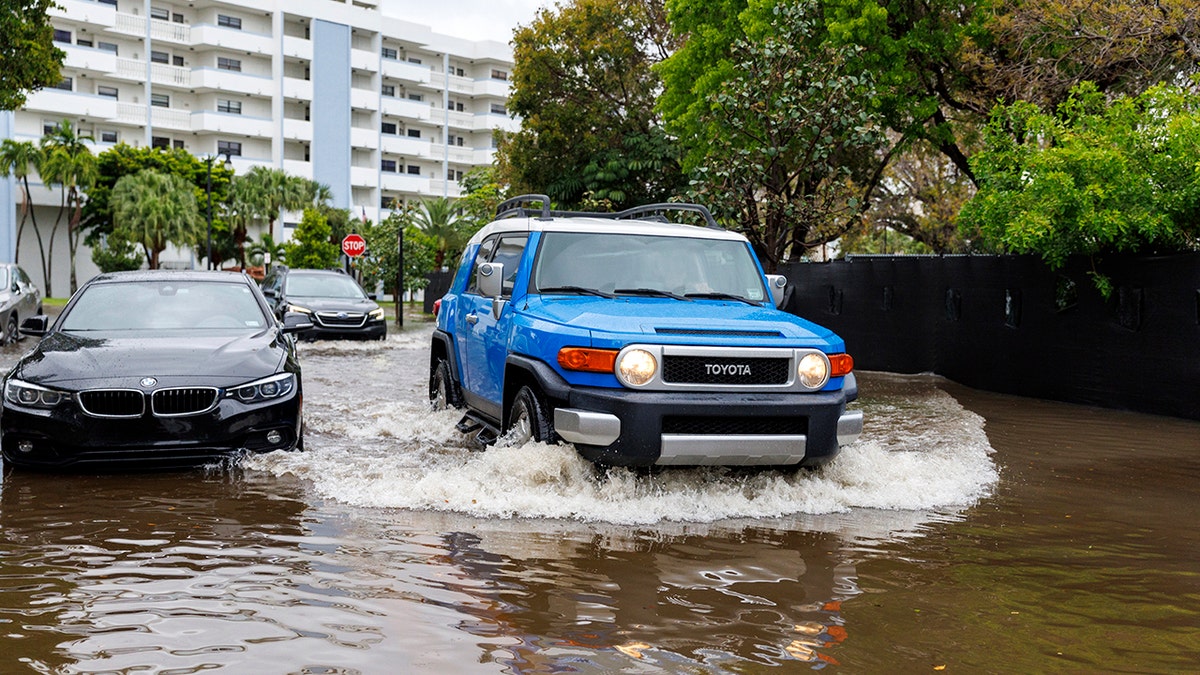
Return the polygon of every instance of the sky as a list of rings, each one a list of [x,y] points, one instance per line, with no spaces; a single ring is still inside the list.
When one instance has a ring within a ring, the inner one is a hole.
[[[386,14],[424,25],[431,26],[435,32],[471,40],[493,40],[507,44],[511,39],[513,29],[518,25],[529,25],[538,9],[544,6],[553,6],[553,0],[383,0]]]

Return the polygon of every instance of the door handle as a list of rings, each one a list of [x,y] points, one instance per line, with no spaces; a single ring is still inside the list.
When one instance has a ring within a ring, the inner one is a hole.
[[[476,324],[479,320],[477,314],[473,313],[470,313],[464,316],[467,323],[472,325]]]

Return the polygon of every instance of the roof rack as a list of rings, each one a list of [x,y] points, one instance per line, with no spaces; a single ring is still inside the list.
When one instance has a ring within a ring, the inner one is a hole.
[[[585,217],[604,218],[617,220],[626,219],[667,221],[662,214],[668,211],[683,211],[697,213],[704,219],[706,228],[723,230],[705,206],[692,203],[657,203],[633,207],[617,212],[596,212],[551,210],[549,197],[541,194],[526,194],[506,200],[497,207],[496,219],[503,219],[521,217],[536,217],[542,219],[548,219],[556,217]],[[541,209],[531,208],[527,205],[536,202],[541,202]]]

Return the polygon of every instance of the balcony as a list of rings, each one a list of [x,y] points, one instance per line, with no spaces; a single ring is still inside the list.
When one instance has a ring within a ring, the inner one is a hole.
[[[381,173],[379,177],[380,189],[390,192],[424,193],[428,192],[429,178],[405,173]]]
[[[442,73],[438,73],[432,76],[431,81],[432,86],[440,88],[445,88],[453,94],[473,95],[475,91],[475,86],[473,81],[464,77],[452,76],[447,76]]]
[[[63,117],[93,117],[105,119],[113,119],[117,117],[118,101],[112,98],[49,88],[28,94],[25,110],[49,114],[56,119]]]
[[[455,198],[459,197],[463,194],[460,185],[455,181],[429,180],[427,184],[428,193],[440,196],[444,194],[448,197]]]
[[[297,58],[302,60],[311,61],[313,57],[313,52],[312,41],[304,38],[289,36],[284,36],[283,41],[283,56],[288,57]]]
[[[151,36],[152,41],[159,41],[172,43],[180,45],[191,45],[194,39],[193,27],[186,24],[177,23],[155,19],[150,19],[150,26]],[[138,15],[120,12],[115,12],[115,21],[112,27],[114,32],[138,38],[144,38],[146,33],[146,18]]]
[[[350,100],[352,109],[374,111],[379,110],[380,105],[379,103],[380,95],[376,91],[353,88],[350,91]]]
[[[474,81],[473,95],[506,99],[510,93],[510,82],[488,78]]]
[[[351,169],[350,181],[352,186],[373,188],[378,187],[379,179],[378,180],[379,170],[375,167],[370,167],[352,166]]]
[[[52,18],[64,18],[77,22],[89,24],[93,26],[110,28],[115,25],[117,12],[113,7],[86,0],[57,0],[56,4],[50,6],[48,13]]]
[[[117,58],[115,54],[106,50],[56,43],[58,47],[62,48],[66,55],[63,63],[65,67],[87,71],[107,74],[116,70]]]
[[[291,175],[300,176],[308,179],[312,179],[313,173],[313,167],[311,162],[303,160],[283,160],[283,167],[284,171]]]
[[[313,140],[313,126],[311,121],[294,119],[283,119],[283,138],[286,140],[303,141],[310,142]]]
[[[378,148],[378,142],[379,132],[374,129],[367,129],[351,127],[351,145],[353,148],[367,150],[374,150]]]
[[[285,99],[296,100],[311,102],[313,99],[313,86],[311,81],[295,78],[285,77],[283,84],[283,95]]]
[[[167,64],[153,63],[150,68],[152,84],[159,84],[167,86],[182,88],[190,88],[192,84],[192,71],[188,68],[173,66]],[[111,70],[117,78],[138,82],[144,82],[146,74],[146,61],[123,58],[115,58],[115,68]]]
[[[352,69],[374,73],[379,70],[380,56],[375,52],[351,48],[350,53],[350,61]]]
[[[209,24],[191,26],[191,42],[192,46],[218,47],[247,54],[274,55],[274,42],[271,36],[262,34],[216,26]]]
[[[200,111],[191,114],[191,130],[198,132],[206,132],[265,138],[273,138],[275,126],[271,119],[210,111]]]
[[[380,63],[380,71],[385,77],[400,80],[405,82],[429,85],[433,73],[427,65],[415,64],[405,61],[382,59]]]
[[[381,101],[381,111],[385,116],[424,121],[430,121],[432,107],[426,102],[390,97],[383,97]]]
[[[433,158],[433,147],[430,141],[402,136],[383,134],[381,138],[381,151],[386,154],[411,158],[421,158],[428,159]]]
[[[192,87],[198,91],[205,90],[212,90],[227,93],[237,93],[246,95],[273,96],[275,87],[272,77],[253,75],[232,71],[209,68],[199,68],[192,71]]]

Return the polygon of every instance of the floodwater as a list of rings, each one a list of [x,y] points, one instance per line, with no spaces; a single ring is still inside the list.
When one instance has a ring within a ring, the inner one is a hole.
[[[0,489],[0,673],[763,673],[768,672],[1171,673],[1200,670],[1200,423],[980,393],[934,377],[860,373],[865,434],[830,466],[815,472],[696,470],[600,473],[565,447],[533,445],[476,450],[454,430],[454,412],[431,413],[424,402],[429,326],[416,326],[379,343],[302,344],[308,452],[263,455],[191,472],[121,475],[46,475],[5,470]],[[5,370],[24,346],[0,350]]]

